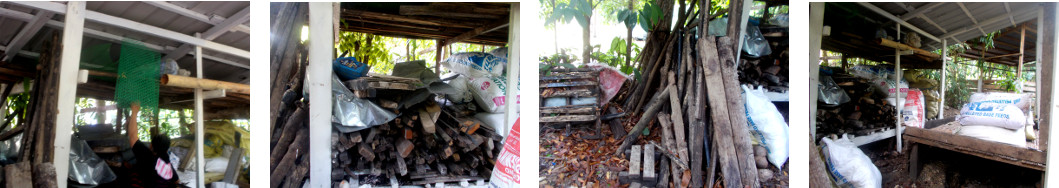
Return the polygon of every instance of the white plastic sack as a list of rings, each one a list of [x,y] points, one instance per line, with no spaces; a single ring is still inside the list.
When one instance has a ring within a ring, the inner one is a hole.
[[[218,172],[222,173],[226,171],[228,164],[228,159],[224,157],[216,157],[212,158],[207,158],[205,159],[206,161],[204,169],[205,172]]]
[[[961,125],[983,125],[1000,127],[1013,130],[1022,128],[1026,123],[1026,118],[1024,113],[1017,107],[1011,104],[1003,104],[984,102],[973,102],[964,105],[961,110],[957,119]]]
[[[1012,104],[1016,106],[1020,109],[1024,111],[1028,111],[1031,104],[1033,103],[1032,98],[1032,94],[1019,94],[1013,93],[991,92],[985,93],[973,93],[969,98],[969,102],[973,103],[976,102],[982,102],[1004,104]]]
[[[498,135],[505,136],[508,132],[508,127],[504,125],[505,117],[504,113],[478,113],[473,116],[484,124],[488,125],[494,128]]]
[[[490,51],[489,53],[493,55],[501,58],[508,59],[508,48],[506,47],[502,47]]]
[[[1015,130],[991,126],[979,125],[964,125],[957,133],[958,135],[962,135],[990,141],[998,142],[1007,144],[1022,148],[1026,147],[1026,140],[1025,127]]]
[[[476,78],[479,77],[493,77],[503,75],[504,66],[506,63],[506,59],[498,57],[488,53],[476,52],[466,52],[464,53],[457,53],[440,63],[447,69],[457,73]]]
[[[507,99],[505,95],[506,85],[506,77],[502,76],[496,77],[474,77],[470,78],[468,86],[474,95],[474,100],[478,103],[480,107],[491,113],[495,113],[504,112],[504,106]],[[515,96],[515,104],[518,105],[518,96]],[[515,90],[518,90],[517,85]]]
[[[789,147],[788,130],[789,128],[782,115],[775,106],[764,94],[764,90],[751,90],[746,85],[742,85],[745,98],[745,102],[744,106],[748,124],[751,130],[751,134],[761,142],[765,147],[767,151],[767,158],[769,162],[778,167],[782,167],[789,157]]]
[[[460,94],[452,95],[445,95],[448,99],[455,103],[467,103],[473,101],[473,95],[470,91],[467,85],[469,79],[465,76],[459,76],[446,82],[455,89],[460,92]]]
[[[822,150],[827,159],[828,169],[837,184],[842,187],[875,188],[880,188],[882,184],[881,179],[881,173],[868,156],[862,152],[859,148],[845,136],[837,140],[832,140],[829,138],[823,138],[823,146]]]

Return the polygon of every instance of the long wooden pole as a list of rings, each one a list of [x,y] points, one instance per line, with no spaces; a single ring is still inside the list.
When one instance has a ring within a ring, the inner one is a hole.
[[[160,84],[163,86],[167,86],[208,90],[217,90],[224,89],[228,92],[247,94],[250,94],[250,86],[246,84],[235,83],[215,80],[205,79],[198,77],[188,77],[168,74],[164,74],[160,80]]]

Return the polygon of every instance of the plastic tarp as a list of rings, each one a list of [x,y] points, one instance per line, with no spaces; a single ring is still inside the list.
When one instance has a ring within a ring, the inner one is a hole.
[[[345,85],[335,76],[332,76],[333,112],[332,121],[344,126],[354,128],[350,132],[367,128],[385,123],[394,119],[397,115],[382,108],[368,100],[356,97],[351,90],[347,89]]]
[[[847,94],[844,89],[840,88],[829,76],[820,76],[819,101],[831,105],[837,105],[848,102],[851,100]]]
[[[117,177],[109,167],[105,161],[98,157],[89,145],[84,141],[72,135],[70,146],[69,168],[68,175],[69,179],[85,185],[97,185],[115,180]]]
[[[589,67],[600,71],[599,76],[599,83],[604,95],[603,98],[603,102],[599,104],[601,107],[611,100],[617,95],[625,81],[629,79],[629,76],[622,73],[617,69],[606,65],[600,64],[594,64]]]
[[[440,79],[437,74],[436,74],[426,66],[426,62],[423,60],[415,60],[417,61],[412,61],[397,63],[394,66],[391,75],[401,77],[408,78],[412,78],[420,80],[425,86],[436,81],[439,81]]]

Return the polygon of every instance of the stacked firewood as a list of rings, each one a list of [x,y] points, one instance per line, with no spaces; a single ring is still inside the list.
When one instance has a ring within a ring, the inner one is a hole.
[[[401,115],[389,122],[370,128],[348,133],[334,132],[332,136],[332,179],[335,183],[383,185],[429,185],[437,183],[477,181],[487,179],[491,171],[502,140],[492,127],[470,117],[459,117],[443,110],[434,101],[428,101],[407,109],[403,109]]]
[[[708,35],[706,31],[709,16],[704,12],[695,13],[684,1],[661,0],[659,4],[663,13],[658,23],[673,23],[674,14],[678,24],[671,29],[669,24],[657,24],[651,30],[639,60],[642,79],[635,82],[623,105],[627,111],[639,116],[629,120],[635,124],[625,137],[616,155],[628,155],[635,151],[631,146],[638,145],[640,149],[649,148],[657,157],[631,155],[625,158],[632,160],[648,158],[653,160],[629,164],[657,167],[657,172],[643,172],[644,168],[630,167],[629,171],[621,174],[633,174],[632,170],[641,170],[638,183],[656,187],[714,187],[716,179],[725,187],[761,187],[747,120],[735,59],[739,54],[736,39],[729,37],[717,37]],[[661,125],[661,143],[639,140],[644,130],[655,124]],[[727,36],[738,36],[740,31],[737,20],[729,20]],[[643,175],[657,173],[657,177],[644,182]],[[729,11],[729,18],[739,18],[740,11]],[[732,7],[740,7],[741,2],[733,2]],[[699,7],[708,7],[707,2],[700,2]]]
[[[23,115],[29,119],[20,119],[21,125],[15,125],[10,122],[18,116],[11,114],[6,121],[0,122],[0,130],[4,130],[0,135],[0,140],[8,140],[21,133],[21,145],[17,159],[17,163],[4,166],[2,174],[5,187],[56,187],[56,172],[52,163],[54,150],[55,130],[56,123],[52,118],[59,109],[56,108],[59,78],[59,57],[61,57],[61,36],[53,33],[50,40],[44,43],[45,48],[40,57],[39,62],[40,69],[35,73],[36,77],[32,87],[33,88],[28,109],[15,109],[19,115]],[[13,88],[11,83],[7,85],[0,99],[6,99]],[[0,102],[0,106],[4,106],[4,102]]]
[[[818,137],[834,134],[837,135],[848,133],[855,135],[866,135],[884,128],[892,127],[896,121],[896,108],[886,100],[887,94],[877,89],[875,85],[868,80],[841,73],[836,73],[831,77],[845,92],[849,97],[851,101],[834,106],[831,106],[820,103],[817,113],[817,122],[816,122]]]

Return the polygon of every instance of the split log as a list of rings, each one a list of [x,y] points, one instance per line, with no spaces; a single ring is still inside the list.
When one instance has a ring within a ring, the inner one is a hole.
[[[754,158],[753,148],[750,133],[747,122],[745,106],[742,96],[742,91],[737,79],[737,69],[735,60],[738,55],[734,47],[739,44],[734,43],[734,39],[727,37],[719,37],[717,47],[721,67],[720,71],[724,85],[723,89],[726,94],[727,99],[726,101],[729,112],[734,145],[736,150],[736,159],[739,163],[742,174],[742,180],[744,184],[756,188],[761,186],[758,180],[757,170]]]
[[[809,172],[810,180],[810,187],[831,187],[832,185],[822,156],[820,153],[820,149],[813,140],[809,140],[810,150],[810,174]]]
[[[640,134],[642,134],[642,130],[648,126],[655,115],[660,109],[665,100],[668,100],[669,94],[658,94],[653,98],[649,104],[647,109],[642,115],[640,119],[634,127],[625,137],[623,142],[621,146],[617,150],[615,155],[621,155],[625,149],[626,149],[637,141]],[[660,93],[666,93],[674,88],[674,85],[669,85]]]
[[[303,126],[305,119],[308,110],[299,107],[283,126],[280,138],[278,142],[274,148],[272,148],[270,157],[271,169],[274,171],[279,160],[284,156],[292,142],[298,137],[302,135],[306,129]]]
[[[718,154],[722,176],[726,186],[731,187],[744,187],[741,175],[739,162],[735,146],[728,106],[726,102],[728,98],[724,89],[710,89],[706,92],[711,109],[710,108],[711,123],[714,130],[714,135],[713,139],[717,147],[712,149],[719,150]],[[700,53],[700,57],[703,61],[706,85],[717,88],[724,86],[721,62],[717,53],[718,48],[713,37],[705,37],[699,39]],[[693,170],[693,187],[701,187],[702,183],[700,179],[695,183],[695,170]],[[694,163],[693,168],[698,167]]]
[[[278,187],[283,179],[289,175],[292,168],[296,159],[303,154],[308,154],[307,148],[308,144],[308,134],[305,129],[301,129],[297,135],[294,142],[291,143],[290,146],[281,159],[277,162],[277,166],[272,170],[271,176],[271,184],[270,184],[273,188]]]

